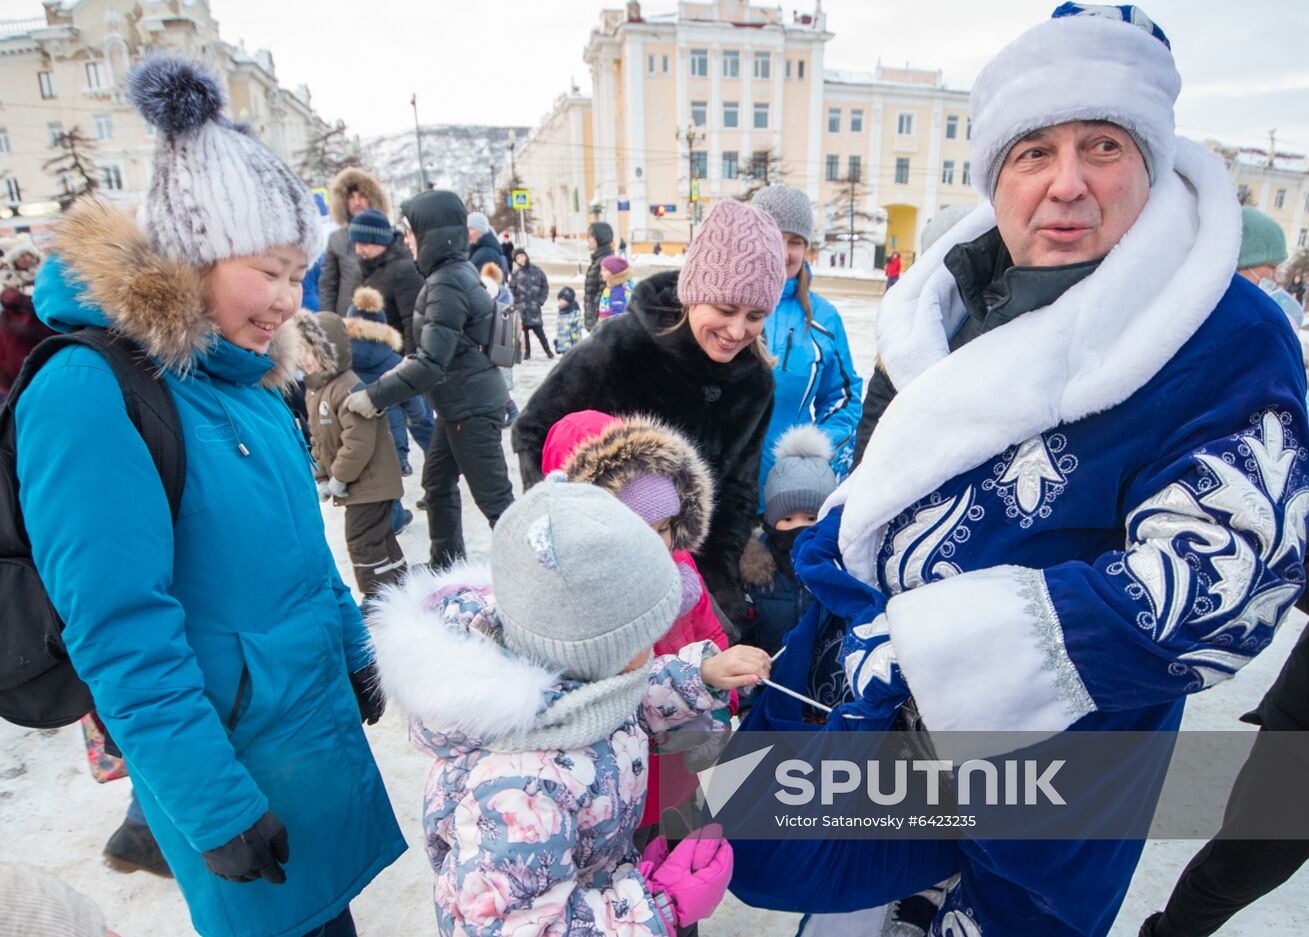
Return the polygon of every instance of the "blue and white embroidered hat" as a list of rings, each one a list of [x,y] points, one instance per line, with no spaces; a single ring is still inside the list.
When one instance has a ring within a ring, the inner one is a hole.
[[[1068,2],[1057,7],[1051,19],[1032,27],[1000,51],[981,71],[969,96],[972,125],[971,159],[973,184],[988,199],[993,197],[1003,161],[1016,141],[1036,130],[1075,120],[1103,120],[1118,125],[1131,134],[1143,156],[1152,185],[1172,168],[1176,152],[1174,106],[1181,84],[1166,34],[1140,9],[1131,5],[1093,5]]]
[[[585,683],[611,677],[668,632],[682,606],[682,580],[662,538],[616,497],[597,485],[568,482],[564,472],[554,472],[519,498],[499,519],[492,534],[491,560],[492,580],[506,647],[518,654]]]

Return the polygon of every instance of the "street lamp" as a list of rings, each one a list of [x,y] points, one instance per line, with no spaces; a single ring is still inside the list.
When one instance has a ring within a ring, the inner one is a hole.
[[[688,148],[688,189],[687,212],[689,229],[688,240],[688,248],[694,234],[695,173],[694,158],[694,147],[696,143],[704,138],[704,131],[698,130],[693,122],[689,122],[684,129],[675,129],[675,137],[679,140],[685,140]]]
[[[427,191],[427,182],[422,147],[422,142],[416,100],[416,92],[411,97],[411,106],[414,112],[415,130],[417,149],[417,155],[419,167],[419,192]]]
[[[507,147],[511,165],[510,192],[511,206],[512,204],[512,192],[519,181],[516,173],[515,150],[517,137],[515,129],[510,128],[507,137]],[[518,216],[520,235],[520,244],[526,246],[524,212],[514,207],[514,209]]]

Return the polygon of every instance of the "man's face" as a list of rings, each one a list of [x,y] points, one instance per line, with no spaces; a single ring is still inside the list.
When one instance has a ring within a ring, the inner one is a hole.
[[[369,260],[376,258],[386,251],[386,246],[377,244],[357,242],[353,245],[356,254],[360,259]]]
[[[476,243],[481,238],[482,233],[470,225],[467,229],[469,243],[472,244]]]
[[[347,197],[347,208],[350,215],[352,217],[371,207],[368,198],[360,192],[356,190],[349,193]]]
[[[1149,197],[1149,180],[1144,158],[1126,130],[1106,122],[1071,121],[1036,131],[1017,141],[1003,161],[993,199],[999,232],[1016,265],[1035,267],[1064,265],[1103,258],[1135,222]]]

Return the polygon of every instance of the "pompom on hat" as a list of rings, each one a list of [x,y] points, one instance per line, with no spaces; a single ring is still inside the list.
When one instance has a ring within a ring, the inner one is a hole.
[[[1031,28],[1001,50],[980,72],[969,95],[972,124],[971,160],[975,187],[988,199],[993,198],[1003,162],[1015,143],[1036,130],[1072,121],[1106,121],[1121,127],[1131,135],[1143,155],[1152,186],[1165,173],[1172,171],[1176,149],[1174,106],[1182,85],[1166,35],[1138,7],[1062,3],[1050,19]]]
[[[289,245],[302,250],[311,264],[324,246],[319,210],[309,189],[271,150],[246,130],[220,115],[225,100],[217,78],[199,64],[173,55],[154,55],[140,62],[127,76],[127,88],[134,106],[159,133],[154,152],[154,169],[150,190],[137,217],[156,250],[200,268],[230,258],[259,254],[276,247]]]

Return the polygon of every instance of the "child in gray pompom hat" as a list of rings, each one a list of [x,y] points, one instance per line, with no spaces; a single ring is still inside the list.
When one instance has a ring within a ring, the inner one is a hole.
[[[640,854],[632,839],[647,795],[649,739],[693,724],[728,704],[728,690],[754,684],[770,672],[769,658],[757,648],[734,647],[722,652],[709,640],[651,659],[652,644],[673,624],[682,603],[682,582],[665,542],[642,518],[597,484],[571,483],[557,471],[528,491],[501,516],[493,532],[490,571],[462,565],[445,571],[413,570],[402,586],[384,592],[370,619],[382,685],[393,704],[410,716],[410,739],[434,760],[425,789],[424,831],[436,881],[436,911],[440,933],[454,933],[467,921],[486,934],[508,933],[521,921],[558,934],[627,933],[652,937],[692,925],[711,913],[724,894],[731,872],[731,847],[708,827],[671,848],[661,837]]]

